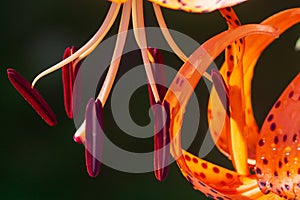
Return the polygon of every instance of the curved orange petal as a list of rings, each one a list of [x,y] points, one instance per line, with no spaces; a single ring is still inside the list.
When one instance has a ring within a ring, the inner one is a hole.
[[[227,47],[225,53],[225,63],[221,71],[225,81],[229,89],[229,98],[230,112],[229,116],[226,116],[224,127],[222,129],[218,126],[220,119],[220,107],[215,104],[221,103],[217,100],[214,104],[213,110],[211,98],[215,99],[217,94],[214,89],[212,92],[208,107],[208,114],[209,112],[208,120],[211,124],[210,129],[213,138],[221,152],[231,159],[235,168],[239,174],[248,174],[249,172],[247,161],[248,157],[248,152],[246,136],[247,136],[248,132],[246,124],[246,120],[243,78],[243,58],[245,46],[245,42],[243,38],[241,38],[234,42]],[[220,9],[221,14],[226,20],[229,30],[240,26],[240,22],[232,8]]]
[[[204,13],[211,12],[218,9],[235,5],[243,2],[247,0],[225,0],[221,1],[219,0],[148,0],[163,7],[164,7],[176,10],[182,10],[187,12]]]
[[[184,64],[179,71],[166,94],[164,101],[170,104],[170,126],[171,152],[173,157],[175,158],[183,173],[190,175],[188,177],[193,180],[200,180],[193,187],[203,192],[208,196],[213,194],[208,194],[206,189],[202,188],[205,186],[214,188],[215,194],[234,195],[244,196],[243,193],[251,189],[257,190],[256,184],[254,179],[247,179],[241,176],[238,176],[236,172],[230,171],[196,157],[190,158],[196,160],[198,164],[206,163],[209,170],[206,174],[205,179],[201,179],[201,173],[205,173],[201,169],[194,165],[185,155],[191,155],[181,149],[180,134],[183,116],[187,103],[191,95],[205,70],[207,69],[210,64],[228,45],[238,39],[246,36],[250,34],[265,34],[276,35],[276,30],[269,26],[253,25],[246,25],[235,29],[223,32],[212,38],[206,42],[194,52]],[[231,188],[221,183],[224,177],[228,176],[232,185]],[[214,168],[218,168],[218,173],[215,173]],[[261,195],[259,191],[256,192]]]
[[[300,164],[299,160],[300,154],[300,79],[300,72],[293,81],[288,86],[274,105],[263,124],[259,137],[258,146],[257,144],[256,170],[260,188],[266,193],[273,192],[287,199],[294,199],[300,196]]]
[[[248,151],[248,163],[255,164],[256,151],[256,147],[258,134],[258,129],[253,113],[251,98],[251,86],[254,68],[257,61],[259,57],[262,52],[269,44],[275,40],[275,38],[268,35],[250,35],[245,38],[245,43],[246,45],[243,59],[244,73],[244,88],[246,112],[246,122],[248,129],[249,136],[247,137]],[[261,24],[266,25],[270,25],[277,28],[280,35],[289,28],[295,24],[300,22],[300,8],[294,8],[279,13],[272,16],[261,23]],[[224,127],[219,139],[215,136],[214,132],[219,133],[220,128],[216,127],[212,132],[212,135],[220,151],[225,155],[230,158],[230,151],[228,145],[226,127]],[[209,120],[214,116],[216,121],[211,121],[212,125],[217,124],[219,119],[216,113],[221,106],[217,107],[218,103],[221,103],[216,101],[214,104],[215,112],[209,111]],[[222,67],[220,71],[226,82],[227,76],[228,64],[229,63],[225,62]],[[213,89],[211,93],[211,98],[213,95],[215,99],[217,95]],[[211,107],[209,105],[209,110]]]
[[[244,63],[244,90],[246,99],[247,119],[246,117],[248,128],[252,129],[254,126],[256,130],[256,122],[252,111],[251,92],[251,87],[254,69],[257,61],[263,50],[271,43],[276,39],[262,34],[261,37],[259,37],[252,35],[248,37],[247,36],[245,41],[246,45],[245,52],[243,61]],[[300,8],[295,8],[280,12],[270,17],[260,24],[267,25],[275,26],[278,30],[280,35],[292,26],[300,22]],[[255,146],[257,144],[257,140],[258,134],[256,134],[256,138],[254,137],[248,139],[248,145],[251,147]],[[255,155],[255,148],[249,148],[250,151],[248,156]],[[252,137],[257,132],[253,129],[251,131]]]

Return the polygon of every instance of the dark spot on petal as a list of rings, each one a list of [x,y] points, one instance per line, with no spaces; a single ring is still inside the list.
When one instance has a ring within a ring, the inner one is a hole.
[[[274,142],[276,145],[279,141],[278,136],[275,136],[274,138]]]
[[[282,162],[280,160],[278,163],[278,167],[281,168],[282,168]]]
[[[265,143],[266,142],[262,139],[260,139],[258,143],[261,148]]]
[[[259,185],[262,187],[265,187],[266,186],[266,182],[261,181],[260,183],[259,181]]]
[[[275,178],[276,177],[278,177],[278,172],[276,170],[274,173]]]
[[[216,173],[219,173],[220,172],[219,168],[215,167],[213,167],[213,171]]]
[[[203,182],[199,181],[198,182],[201,186],[206,187],[206,186]]]
[[[276,124],[274,123],[273,122],[270,126],[270,130],[273,131],[276,129]]]
[[[266,195],[270,193],[270,190],[266,190],[268,191],[264,191],[265,196]]]
[[[191,159],[189,155],[185,155],[185,160],[190,161],[191,161]]]
[[[287,176],[288,178],[291,174],[290,171],[287,171]]]
[[[200,175],[200,176],[202,179],[206,178],[206,175],[205,174],[201,172]]]
[[[240,24],[240,23],[236,18],[235,23],[238,27]]]
[[[212,192],[216,194],[218,194],[218,192],[212,189],[210,189],[211,191]]]
[[[256,172],[258,175],[261,175],[261,170],[262,169],[258,168],[257,167]]]
[[[231,7],[226,7],[226,10],[229,12],[231,12]]]
[[[186,177],[189,183],[193,184],[193,182],[190,176],[188,176]]]
[[[276,189],[276,192],[279,194],[281,194],[281,191],[278,189]]]
[[[199,163],[198,162],[198,159],[194,158],[192,159],[195,164]]]
[[[294,134],[293,137],[293,142],[296,142],[297,138],[297,134]]]
[[[226,178],[231,179],[233,178],[233,175],[229,173],[226,173]]]
[[[290,92],[288,97],[291,98],[293,97],[294,93],[294,91],[292,91]]]
[[[263,160],[263,164],[266,165],[268,164],[268,161],[265,157]]]
[[[290,188],[290,186],[286,184],[285,185],[286,190],[289,190]]]
[[[267,119],[268,122],[271,122],[273,120],[274,116],[273,114],[270,114]]]
[[[287,164],[288,162],[288,158],[286,156],[284,159],[284,163]]]
[[[201,166],[205,169],[207,169],[207,164],[206,163],[202,163]]]
[[[283,137],[283,142],[286,142],[287,138],[287,134],[286,133]]]
[[[275,104],[275,108],[277,108],[281,105],[281,101],[279,101]]]
[[[231,73],[230,71],[227,71],[226,75],[228,76],[226,77],[230,77]]]

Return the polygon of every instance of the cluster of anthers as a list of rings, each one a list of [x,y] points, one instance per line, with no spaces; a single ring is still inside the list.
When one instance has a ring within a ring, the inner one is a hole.
[[[163,119],[167,121],[164,128],[154,135],[154,148],[155,152],[170,143],[170,148],[161,153],[154,153],[154,170],[157,180],[166,179],[168,168],[165,164],[169,158],[169,153],[174,157],[184,177],[192,184],[195,189],[199,190],[207,196],[217,200],[228,199],[299,199],[300,192],[300,74],[296,75],[294,79],[288,86],[273,106],[261,128],[257,126],[252,110],[251,95],[251,84],[255,65],[262,51],[277,37],[290,27],[300,22],[300,8],[290,9],[277,13],[259,24],[242,25],[231,7],[246,0],[151,0],[158,23],[167,42],[179,58],[184,62],[170,86],[166,88],[156,85],[156,80],[162,75],[161,70],[155,68],[155,63],[162,63],[162,57],[158,49],[147,48],[146,35],[144,29],[143,0],[111,0],[111,6],[103,23],[92,39],[79,49],[67,48],[62,61],[41,73],[30,83],[12,68],[7,70],[9,80],[18,91],[51,127],[57,124],[56,118],[50,107],[34,87],[39,79],[61,68],[64,91],[64,102],[66,112],[69,118],[73,118],[73,86],[81,61],[92,52],[103,39],[115,20],[122,6],[122,11],[119,29],[119,33],[126,33],[132,15],[133,30],[140,49],[148,81],[150,101],[151,105],[160,104],[167,111],[165,115],[159,111],[155,111],[155,125]],[[192,92],[203,75],[213,82],[214,87],[210,97],[208,108],[208,116],[211,134],[219,150],[231,160],[235,170],[230,170],[201,159],[182,149],[180,139],[180,134],[185,108]],[[228,30],[214,36],[205,42],[188,57],[180,49],[169,33],[161,11],[160,6],[190,12],[200,13],[218,10],[225,19],[228,25]],[[103,108],[111,91],[121,58],[115,55],[121,55],[125,44],[126,37],[118,37],[115,47],[112,60],[103,85],[97,98],[89,101],[86,107],[85,121],[75,134],[74,138],[76,142],[85,144],[86,152],[86,163],[88,174],[93,177],[98,175],[101,163],[95,158],[95,154],[101,154],[102,139],[101,134],[93,134],[103,132]],[[209,74],[205,72],[211,62],[211,58],[214,59],[225,50],[225,61],[219,72],[214,70]],[[208,55],[202,54],[204,48]]]

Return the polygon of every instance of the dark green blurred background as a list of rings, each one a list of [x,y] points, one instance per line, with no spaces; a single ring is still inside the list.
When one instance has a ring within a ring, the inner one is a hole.
[[[1,136],[0,145],[1,149],[0,182],[0,199],[128,199],[201,199],[206,199],[201,193],[194,190],[183,177],[175,164],[171,164],[168,179],[163,182],[156,181],[152,173],[142,174],[130,174],[116,171],[105,166],[101,170],[101,174],[94,180],[87,175],[85,168],[83,147],[73,142],[72,136],[75,130],[73,121],[68,119],[64,113],[61,79],[61,72],[54,73],[38,83],[37,87],[54,109],[59,121],[58,125],[52,128],[48,127],[14,89],[9,83],[6,74],[6,68],[13,67],[30,80],[43,69],[59,61],[65,48],[70,45],[81,46],[92,36],[102,22],[109,5],[106,1],[95,0],[89,1],[67,0],[61,1],[57,0],[45,1],[30,0],[24,1],[1,1],[0,11],[1,39],[0,69],[1,97]],[[295,43],[300,34],[300,24],[290,29],[271,45],[263,54],[257,66],[253,84],[253,98],[255,114],[260,126],[271,106],[291,79],[300,71],[300,52],[293,51]],[[169,27],[186,34],[202,43],[210,37],[226,29],[226,24],[218,12],[199,15],[163,9]],[[236,6],[236,10],[241,19],[242,23],[256,23],[281,10],[293,7],[300,6],[300,2],[296,0],[267,0],[263,1],[251,0],[249,2]],[[151,26],[155,25],[153,12],[149,3],[145,1],[147,24]],[[207,158],[227,166],[224,157],[214,154]],[[106,131],[121,135],[115,127],[111,126],[111,119],[107,118]],[[144,103],[137,104],[132,112],[137,112],[141,109],[146,111]],[[129,147],[136,146],[140,149],[142,145],[128,143]],[[117,27],[115,25],[110,34],[116,33]],[[199,130],[199,135],[204,132],[205,128]],[[137,98],[148,100],[146,96]],[[145,146],[152,147],[150,142]],[[201,105],[201,109],[205,109],[205,105]],[[118,142],[129,142],[124,140]]]

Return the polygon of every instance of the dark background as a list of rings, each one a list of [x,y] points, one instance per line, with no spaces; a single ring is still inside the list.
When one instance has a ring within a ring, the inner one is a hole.
[[[65,48],[70,45],[81,46],[92,36],[102,22],[110,3],[97,0],[88,1],[68,0],[61,1],[57,0],[47,1],[28,0],[26,1],[1,1],[0,6],[1,43],[0,66],[1,101],[0,178],[0,199],[132,199],[206,199],[201,193],[194,190],[183,177],[175,164],[171,164],[168,179],[163,182],[156,181],[152,173],[140,174],[130,174],[117,171],[105,166],[102,167],[100,175],[94,180],[86,174],[83,147],[75,143],[72,139],[75,128],[72,120],[68,119],[64,113],[61,79],[61,71],[51,74],[37,84],[37,88],[53,108],[60,123],[55,127],[48,127],[20,96],[9,83],[6,74],[6,68],[13,67],[30,80],[43,69],[59,61]],[[300,59],[300,52],[293,51],[295,43],[300,34],[299,24],[289,30],[277,40],[263,53],[256,69],[253,85],[253,99],[255,115],[260,126],[268,111],[287,84],[299,71]],[[226,29],[226,24],[218,12],[206,14],[191,14],[180,11],[163,9],[169,27],[186,34],[201,43],[217,33]],[[300,6],[300,2],[293,0],[267,0],[263,1],[251,0],[241,5],[236,6],[236,10],[241,19],[242,23],[257,23],[277,12],[288,8]],[[145,1],[147,24],[151,26],[155,25],[151,5]],[[122,133],[116,128],[108,117],[106,121],[106,130],[123,138]],[[213,154],[206,159],[231,167],[220,154]],[[129,139],[120,140],[116,142],[123,143],[130,148],[141,148],[145,145],[131,144]],[[136,103],[132,112],[136,113],[143,109],[148,112],[144,103]],[[136,97],[147,101],[146,90]],[[118,21],[109,34],[116,33]],[[152,147],[151,141],[144,146]],[[200,135],[205,128],[198,129]],[[179,62],[175,58],[174,65]],[[109,109],[106,109],[107,114],[109,117]],[[174,62],[169,59],[168,63]],[[205,109],[205,104],[201,108]]]

